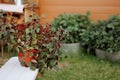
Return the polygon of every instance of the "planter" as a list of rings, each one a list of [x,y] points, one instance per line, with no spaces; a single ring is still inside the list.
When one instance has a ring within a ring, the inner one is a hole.
[[[67,54],[76,54],[80,53],[81,50],[80,43],[71,43],[67,44],[61,44],[61,48],[59,50],[60,53]]]
[[[99,49],[94,50],[96,51],[96,56],[101,59],[107,59],[114,62],[117,61],[119,61],[120,59],[120,51],[114,53],[110,53],[112,54],[106,52],[106,51]]]
[[[100,49],[95,49],[96,56],[101,59],[105,59],[106,57],[106,52]]]
[[[119,61],[120,59],[120,51],[118,51],[118,52],[110,54],[108,52],[106,55],[107,59],[114,62],[117,61]]]

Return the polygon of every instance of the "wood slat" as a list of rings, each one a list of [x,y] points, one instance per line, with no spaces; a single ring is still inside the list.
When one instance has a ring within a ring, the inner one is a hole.
[[[58,5],[67,6],[65,5],[70,6],[120,6],[120,0],[56,0],[58,1],[54,0],[48,0],[50,1],[46,0],[40,0],[40,5],[43,6],[47,5],[51,6],[55,5],[53,6],[60,6]]]
[[[67,13],[80,13],[84,14],[88,11],[92,12],[91,13],[91,18],[94,20],[102,19],[106,19],[109,15],[118,14],[120,14],[120,7],[80,7],[66,6],[42,6],[40,10],[41,10],[41,14],[46,14],[47,17],[49,21],[56,17],[58,14]]]
[[[92,12],[91,13],[91,18],[95,20],[100,19],[106,19],[109,15],[114,14],[120,14],[120,0],[56,0],[58,1],[54,0],[35,0],[35,2],[37,2],[40,7],[40,10],[39,8],[37,13],[39,13],[39,15],[44,14],[46,14],[46,19],[47,17],[49,21],[50,21],[55,18],[58,14],[65,13],[81,13],[83,14],[87,12],[88,11]]]
[[[46,12],[50,13],[51,12],[60,14],[61,13],[72,13],[70,12],[75,13],[82,13],[80,12],[84,13],[88,11],[89,11],[93,14],[103,14],[101,13],[108,14],[119,14],[120,12],[120,7],[81,7],[67,6],[45,6],[40,8],[42,14],[43,13],[48,13]]]
[[[104,20],[107,19],[110,15],[109,14],[92,14],[90,17],[91,18],[91,20],[97,21],[97,20]],[[52,12],[49,12],[49,13],[47,12],[47,13],[42,13],[46,15],[46,20],[48,22],[52,21],[58,15],[58,13],[52,13]],[[112,14],[111,15],[112,15]]]

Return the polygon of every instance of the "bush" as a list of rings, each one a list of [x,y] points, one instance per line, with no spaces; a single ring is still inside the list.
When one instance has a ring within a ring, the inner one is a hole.
[[[82,50],[88,53],[93,53],[94,51],[95,46],[96,42],[95,44],[96,38],[95,39],[96,35],[95,28],[96,30],[96,28],[95,24],[91,24],[90,26],[83,30],[82,31],[81,35],[80,33],[81,37],[81,40],[80,40],[82,48],[84,49]]]
[[[51,30],[50,25],[46,23],[44,25],[40,24],[39,25],[39,20],[38,16],[34,14],[34,15],[29,17],[29,21],[22,24],[17,24],[13,22],[14,23],[9,23],[9,26],[8,23],[2,23],[2,21],[0,22],[2,26],[0,28],[0,39],[5,40],[8,45],[9,49],[13,49],[17,51],[19,59],[23,66],[26,66],[31,68],[32,69],[39,69],[39,72],[43,73],[45,69],[52,68],[54,67],[55,68],[57,64],[59,59],[59,55],[58,50],[60,47],[60,43],[63,37],[63,31],[62,29],[58,29],[58,31],[55,31]],[[2,19],[1,17],[0,20]]]
[[[51,24],[53,29],[56,31],[58,30],[58,28],[62,27],[64,30],[66,35],[63,40],[64,43],[73,43],[80,42],[80,36],[81,30],[87,28],[85,27],[89,26],[90,22],[89,16],[89,12],[87,12],[86,15],[78,14],[61,14],[59,15],[53,20]]]
[[[119,51],[120,49],[120,36],[119,38],[120,34],[120,16],[116,15],[112,16],[109,16],[111,17],[107,20],[103,21],[98,21],[98,23],[96,24],[91,25],[91,27],[89,27],[84,31],[83,32],[81,35],[81,39],[82,39],[81,41],[83,46],[88,49],[88,52],[90,52],[90,51],[95,49],[96,48],[102,49],[103,50],[109,53],[113,53]]]
[[[13,36],[12,35],[16,31],[12,28],[14,27],[12,23],[13,22],[12,17],[10,16],[10,14],[7,14],[8,13],[2,10],[0,10],[0,45],[1,45],[1,52],[2,52],[2,57],[4,57],[4,48],[6,44],[9,42],[9,41]],[[6,15],[7,14],[7,15]],[[11,20],[10,19],[11,19]]]
[[[120,16],[116,15],[112,16],[110,16],[109,19],[104,22],[99,22],[99,25],[97,25],[102,27],[102,33],[103,33],[107,36],[104,36],[101,40],[104,42],[100,43],[98,41],[97,45],[98,43],[98,47],[96,47],[104,50],[108,52],[108,53],[112,53],[116,52],[120,50],[120,36],[119,38],[120,34]]]

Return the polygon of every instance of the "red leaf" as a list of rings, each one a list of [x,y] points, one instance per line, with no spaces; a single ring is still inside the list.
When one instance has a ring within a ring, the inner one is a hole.
[[[24,53],[22,52],[21,51],[18,55],[19,58],[23,58],[24,57]]]

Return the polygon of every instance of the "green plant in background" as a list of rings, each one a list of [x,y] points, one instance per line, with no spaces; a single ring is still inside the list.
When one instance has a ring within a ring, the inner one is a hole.
[[[0,39],[1,45],[2,57],[4,57],[4,45],[8,43],[10,40],[11,39],[13,38],[13,35],[15,31],[13,28],[12,19],[10,22],[7,16],[4,15],[7,14],[6,12],[1,10],[0,13]]]
[[[104,50],[108,52],[108,53],[112,53],[116,52],[120,50],[120,36],[119,38],[120,34],[120,16],[118,15],[112,15],[114,16],[110,16],[109,19],[103,22],[104,21],[100,22],[99,23],[97,27],[101,27],[103,29],[101,30],[104,34],[103,38],[100,40],[104,42],[100,43],[97,41],[99,43],[95,43],[99,45],[96,47]]]
[[[83,32],[79,35],[81,35],[81,40],[80,40],[82,48],[83,48],[83,51],[90,53],[94,53],[92,51],[94,50],[96,42],[95,43],[96,39],[95,36],[97,35],[95,34],[99,34],[95,31],[96,27],[94,23],[92,24],[88,27],[85,29],[81,31]]]
[[[81,30],[87,28],[85,27],[89,26],[90,22],[91,22],[89,18],[90,13],[88,12],[87,11],[86,15],[78,14],[71,14],[73,13],[69,14],[61,14],[56,17],[52,22],[51,24],[53,29],[56,31],[58,30],[58,28],[62,27],[64,30],[66,35],[64,39],[63,38],[63,43],[73,43],[80,42],[80,36]]]
[[[83,32],[81,35],[81,39],[82,47],[83,45],[86,50],[87,48],[89,53],[91,50],[95,50],[95,48],[101,49],[109,53],[113,53],[116,52],[120,50],[120,36],[119,38],[120,34],[120,16],[116,15],[112,16],[109,16],[111,17],[107,20],[103,21],[98,21],[98,23],[96,24],[94,24],[89,27],[85,30]]]

